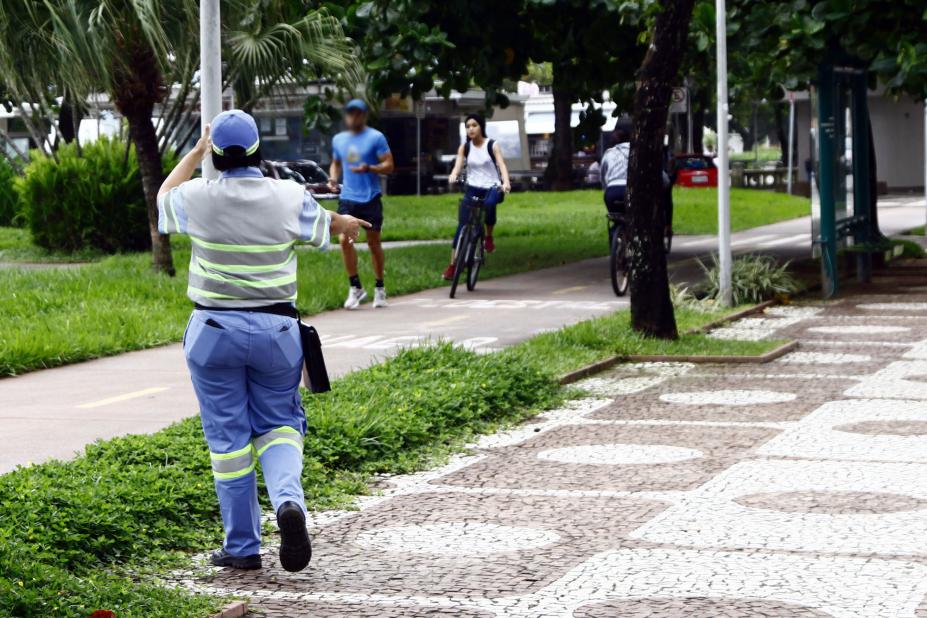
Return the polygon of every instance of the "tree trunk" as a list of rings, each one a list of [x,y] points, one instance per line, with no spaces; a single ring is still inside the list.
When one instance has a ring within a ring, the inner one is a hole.
[[[672,88],[686,47],[690,19],[695,0],[661,0],[662,10],[656,19],[651,43],[638,74],[638,86],[634,99],[634,117],[628,174],[631,272],[630,288],[632,328],[647,335],[665,339],[676,339],[678,335],[670,292],[666,257],[663,244],[663,236],[666,217],[662,180],[662,149]]]
[[[692,112],[693,124],[692,132],[693,134],[693,152],[698,153],[704,152],[704,143],[705,113],[710,103],[707,96],[707,91],[700,89],[695,92],[695,96],[692,98],[693,108]]]
[[[67,94],[63,99],[59,109],[58,120],[58,131],[62,140],[66,143],[70,144],[76,139],[82,114],[79,108],[73,106]]]
[[[788,165],[788,154],[791,144],[789,143],[787,131],[785,125],[783,110],[785,102],[773,102],[774,118],[777,136],[780,146],[780,161],[783,166]]]
[[[731,118],[729,122],[730,129],[739,134],[742,139],[743,147],[743,152],[749,152],[754,148],[755,136],[752,127],[747,127],[734,118]],[[752,124],[752,114],[751,116],[751,126]]]
[[[573,96],[569,90],[561,86],[562,80],[558,84],[558,75],[562,75],[562,69],[558,69],[554,64],[553,75],[553,89],[555,124],[552,146],[545,175],[547,183],[551,190],[560,191],[573,189],[573,148],[572,129],[571,125]]]
[[[158,220],[157,193],[164,179],[162,164],[156,131],[149,111],[148,115],[142,114],[127,116],[130,138],[135,146],[147,208],[149,225],[152,243],[152,267],[157,272],[163,272],[172,276],[176,273],[173,264],[169,236],[158,232]]]
[[[173,265],[169,236],[160,234],[157,228],[158,217],[157,202],[157,193],[164,178],[158,138],[152,119],[154,105],[167,94],[156,58],[150,48],[143,44],[125,50],[130,60],[128,70],[115,72],[114,87],[114,103],[126,118],[129,126],[129,138],[135,146],[147,209],[152,246],[152,270],[173,276],[175,272]]]

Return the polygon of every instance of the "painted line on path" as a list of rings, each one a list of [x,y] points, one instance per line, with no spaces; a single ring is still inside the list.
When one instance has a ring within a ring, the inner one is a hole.
[[[78,405],[77,407],[83,409],[88,409],[100,407],[133,399],[169,390],[169,387],[152,387],[96,401]]]

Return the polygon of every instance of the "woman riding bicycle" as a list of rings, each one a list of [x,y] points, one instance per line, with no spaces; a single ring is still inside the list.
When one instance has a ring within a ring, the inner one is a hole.
[[[511,189],[509,175],[500,145],[486,136],[485,120],[480,114],[470,114],[465,118],[466,142],[459,147],[454,167],[449,176],[449,184],[455,184],[465,164],[467,169],[466,186],[464,196],[459,208],[458,223],[452,246],[456,247],[458,237],[468,221],[470,204],[474,198],[482,200],[486,223],[485,250],[489,253],[494,252],[493,229],[496,223],[496,206]],[[443,274],[443,279],[452,280],[454,273],[454,265],[456,257],[453,250],[450,264]]]

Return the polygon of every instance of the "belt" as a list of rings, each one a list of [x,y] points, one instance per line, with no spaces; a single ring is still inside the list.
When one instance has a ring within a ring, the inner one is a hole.
[[[197,310],[210,311],[232,311],[247,312],[264,313],[283,316],[298,319],[299,315],[297,310],[293,304],[285,302],[282,302],[269,305],[252,307],[207,307],[195,302],[194,307]]]

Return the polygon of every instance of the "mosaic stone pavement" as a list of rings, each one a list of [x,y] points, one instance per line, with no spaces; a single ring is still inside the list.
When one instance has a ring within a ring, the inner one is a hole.
[[[903,277],[841,301],[776,307],[715,332],[713,336],[731,338],[790,337],[800,341],[799,349],[766,365],[627,364],[581,383],[589,395],[511,430],[485,437],[443,468],[381,481],[379,494],[358,499],[358,511],[319,513],[311,521],[315,552],[310,569],[294,576],[280,570],[272,543],[265,550],[265,570],[256,573],[200,568],[177,574],[175,584],[203,592],[249,597],[254,615],[298,617],[427,616],[469,618],[516,617],[868,617],[927,616],[927,286],[913,277]]]

